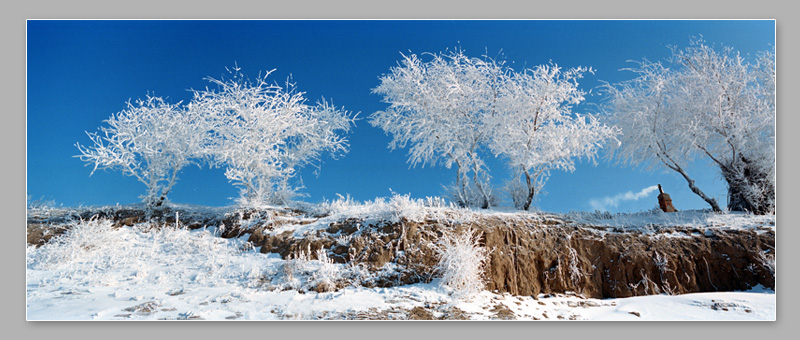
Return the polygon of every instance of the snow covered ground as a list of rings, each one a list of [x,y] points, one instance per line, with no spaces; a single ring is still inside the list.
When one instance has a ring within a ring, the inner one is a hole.
[[[262,254],[246,244],[245,239],[225,239],[216,236],[213,228],[190,231],[184,228],[151,229],[147,223],[132,227],[114,228],[111,221],[98,220],[74,223],[66,234],[39,248],[28,246],[26,252],[27,320],[299,320],[406,319],[538,320],[776,320],[776,293],[762,287],[746,292],[699,293],[673,296],[658,295],[616,299],[587,299],[571,294],[563,295],[515,296],[484,291],[467,299],[454,299],[438,279],[430,283],[388,288],[369,288],[353,285],[334,292],[316,292],[310,288],[323,282],[367,274],[355,267],[323,260],[293,259],[285,260],[276,255]]]
[[[633,213],[618,213],[614,214],[605,212],[573,212],[566,214],[564,218],[577,223],[600,226],[624,228],[629,230],[634,229],[644,232],[661,226],[666,227],[740,229],[766,227],[775,228],[775,215],[755,215],[739,212],[714,213],[710,210],[690,210],[667,213],[658,210]]]

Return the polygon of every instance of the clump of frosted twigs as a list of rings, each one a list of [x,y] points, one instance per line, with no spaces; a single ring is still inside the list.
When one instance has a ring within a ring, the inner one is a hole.
[[[381,219],[391,222],[397,222],[403,219],[418,221],[426,219],[460,219],[463,215],[468,213],[467,209],[459,208],[443,199],[438,197],[427,197],[423,199],[412,199],[409,194],[402,195],[395,194],[389,198],[377,198],[373,200],[361,202],[355,200],[349,196],[341,196],[331,201],[325,201],[315,206],[309,208],[310,213],[319,216],[341,216],[349,218],[368,218]]]
[[[470,228],[460,233],[448,229],[442,234],[437,243],[432,245],[439,257],[439,262],[436,269],[442,275],[441,284],[452,291],[452,295],[457,298],[468,298],[484,289],[486,281],[484,269],[489,259],[489,251],[479,244],[483,233]]]
[[[762,251],[758,252],[759,260],[761,261],[762,267],[763,267],[769,271],[770,275],[774,277],[775,275],[775,258],[774,254],[768,254],[769,250],[765,250],[767,251]]]

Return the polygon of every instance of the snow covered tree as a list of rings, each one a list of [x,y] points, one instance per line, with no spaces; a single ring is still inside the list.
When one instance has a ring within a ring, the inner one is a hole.
[[[580,67],[564,71],[556,65],[543,65],[520,73],[513,73],[503,82],[496,106],[500,114],[492,116],[487,125],[493,135],[488,144],[495,155],[501,155],[508,159],[509,168],[516,174],[509,186],[512,199],[516,207],[523,210],[529,209],[535,195],[544,185],[551,170],[575,171],[575,158],[587,157],[592,160],[604,142],[616,134],[616,130],[603,124],[591,115],[584,116],[572,113],[572,105],[576,105],[584,100],[585,92],[578,89],[578,81],[585,72],[592,72],[590,68]],[[524,182],[524,186],[517,183],[521,178]]]
[[[204,130],[202,120],[192,113],[182,108],[179,103],[173,105],[158,97],[149,96],[145,99],[127,103],[127,109],[113,115],[106,122],[109,127],[100,127],[100,133],[87,133],[94,145],[87,147],[76,144],[81,154],[76,156],[94,166],[92,174],[98,169],[120,170],[126,175],[135,177],[147,186],[147,194],[141,197],[149,210],[159,207],[166,201],[169,192],[175,184],[178,174],[183,167],[194,163],[201,146]]]
[[[717,51],[699,41],[694,43],[689,49],[674,52],[674,61],[684,68],[685,99],[696,101],[684,109],[696,117],[688,131],[696,147],[719,168],[728,185],[728,209],[735,211],[749,211],[760,215],[774,211],[775,188],[775,81],[774,54],[765,51],[760,62],[753,64],[745,63],[744,59],[729,46]]]
[[[239,203],[252,207],[264,204],[285,204],[296,192],[289,181],[296,177],[299,169],[310,164],[315,165],[323,153],[328,152],[335,156],[348,150],[347,140],[338,133],[348,131],[353,120],[349,112],[337,109],[325,101],[313,106],[306,104],[305,93],[297,91],[294,85],[287,80],[285,88],[268,82],[267,78],[272,71],[268,72],[252,81],[243,75],[238,67],[229,71],[231,76],[223,79],[207,78],[217,89],[207,89],[203,91],[194,91],[194,98],[190,105],[190,110],[204,117],[210,129],[203,152],[215,166],[226,166],[226,178],[242,188]]]
[[[702,39],[694,39],[688,48],[682,50],[672,47],[672,57],[667,60],[671,68],[645,60],[632,70],[639,76],[635,79],[606,87],[610,95],[610,113],[613,121],[622,131],[621,145],[616,154],[619,159],[635,164],[662,165],[683,175],[692,191],[702,198],[716,211],[721,210],[715,200],[701,191],[686,170],[688,164],[699,158],[706,159],[718,167],[728,186],[728,210],[747,211],[762,214],[774,211],[775,187],[775,83],[774,52],[763,52],[756,63],[748,63],[730,47],[723,47],[719,50],[707,45]]]
[[[391,69],[391,73],[381,77],[381,84],[372,91],[384,96],[383,102],[390,104],[386,110],[373,113],[369,122],[394,136],[389,148],[405,147],[410,144],[409,161],[411,166],[442,163],[448,169],[455,165],[457,171],[454,193],[455,200],[461,205],[488,208],[494,200],[489,183],[488,170],[478,151],[491,135],[485,124],[488,116],[497,115],[494,105],[499,89],[499,81],[504,70],[501,65],[491,60],[467,57],[462,51],[427,55],[431,58],[425,63],[416,54],[404,55],[400,65]]]

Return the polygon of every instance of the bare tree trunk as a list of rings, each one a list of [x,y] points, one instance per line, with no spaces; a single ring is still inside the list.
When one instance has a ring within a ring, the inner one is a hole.
[[[154,207],[158,208],[162,206],[165,201],[168,194],[170,192],[176,181],[178,172],[181,169],[178,167],[172,167],[172,174],[169,181],[166,185],[161,191],[159,198],[154,202]]]
[[[527,211],[530,207],[535,194],[535,188],[534,183],[532,183],[531,177],[527,170],[523,170],[526,180],[526,181],[528,192],[525,203],[524,202],[523,210]]]
[[[473,180],[475,184],[481,195],[482,199],[481,208],[484,209],[488,209],[490,201],[489,197],[483,188],[480,182],[479,177],[479,167],[477,163],[473,161],[474,169]]]
[[[158,186],[158,182],[152,170],[150,170],[149,173],[148,194],[145,200],[145,204],[148,211],[152,211],[161,206],[159,197]]]
[[[457,162],[456,190],[458,197],[459,202],[458,202],[461,207],[467,207],[468,205],[466,189],[464,181],[460,163]]]

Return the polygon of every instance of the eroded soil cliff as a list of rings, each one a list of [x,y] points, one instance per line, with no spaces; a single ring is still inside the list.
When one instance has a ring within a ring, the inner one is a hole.
[[[696,292],[744,290],[760,285],[774,289],[775,228],[768,225],[745,228],[668,226],[664,225],[641,228],[616,228],[582,224],[560,217],[529,214],[477,214],[467,219],[432,219],[412,220],[405,218],[378,220],[354,217],[333,219],[293,210],[239,210],[222,214],[205,214],[168,210],[149,216],[134,209],[119,209],[111,211],[84,212],[72,218],[112,218],[118,227],[125,227],[150,220],[156,225],[174,225],[177,219],[181,226],[192,228],[215,227],[221,237],[244,237],[263,253],[276,253],[285,259],[309,256],[313,259],[320,248],[336,263],[361,264],[371,271],[385,273],[363,285],[388,286],[430,281],[434,276],[438,257],[433,245],[443,233],[457,233],[472,229],[481,232],[480,245],[490,251],[486,272],[487,290],[518,295],[531,295],[572,292],[595,298],[624,297],[663,293],[678,294]],[[68,228],[63,219],[28,218],[28,244],[41,245]]]

